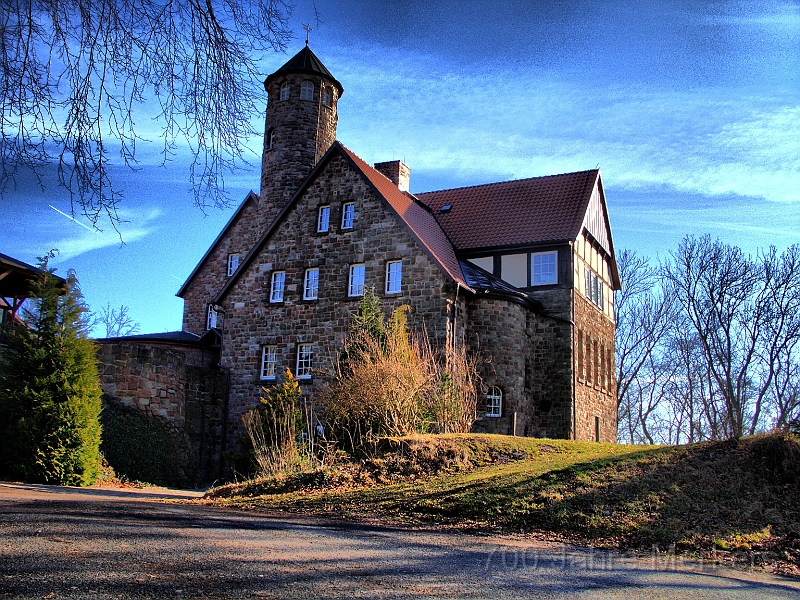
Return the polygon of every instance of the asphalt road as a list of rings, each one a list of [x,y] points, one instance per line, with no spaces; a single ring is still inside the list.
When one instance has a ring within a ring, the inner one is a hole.
[[[177,503],[180,499],[200,495],[170,490],[77,489],[0,483],[0,598],[153,598],[160,597],[259,598],[617,598],[675,599],[800,598],[800,581],[750,571],[651,557],[635,558],[506,536],[489,537],[364,525],[280,515],[267,515]]]

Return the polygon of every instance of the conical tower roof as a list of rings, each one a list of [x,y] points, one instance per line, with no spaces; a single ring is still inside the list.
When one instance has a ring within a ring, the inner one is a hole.
[[[335,79],[324,65],[308,46],[307,44],[303,49],[276,71],[267,77],[264,84],[266,89],[272,80],[281,75],[292,73],[296,73],[322,76],[330,80],[337,88],[339,98],[343,93],[343,88],[340,82]]]

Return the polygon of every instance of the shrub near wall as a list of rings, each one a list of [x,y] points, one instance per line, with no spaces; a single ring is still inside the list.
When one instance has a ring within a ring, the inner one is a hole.
[[[100,449],[118,477],[124,481],[133,481],[178,488],[194,488],[199,486],[198,461],[187,436],[165,418],[146,414],[134,407],[125,405],[110,396],[104,395],[101,417],[103,433]]]

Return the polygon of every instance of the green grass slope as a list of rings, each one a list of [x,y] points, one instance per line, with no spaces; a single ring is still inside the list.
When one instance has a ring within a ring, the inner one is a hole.
[[[712,555],[716,559],[768,565],[778,571],[800,573],[800,441],[793,436],[773,435],[680,447],[649,447],[482,435],[427,436],[387,441],[370,460],[340,464],[312,473],[218,488],[207,495],[207,502],[252,508],[257,507],[353,517],[378,517],[391,520],[432,523],[463,528],[535,533],[588,545],[651,550],[654,544],[661,549]]]

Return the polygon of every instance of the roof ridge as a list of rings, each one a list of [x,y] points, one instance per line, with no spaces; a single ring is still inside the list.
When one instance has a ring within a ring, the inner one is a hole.
[[[418,192],[415,196],[445,192],[464,190],[486,187],[497,186],[529,181],[583,174],[592,172],[599,171],[599,167],[591,169],[547,175],[538,176],[495,182],[450,188],[446,188],[424,192]]]

